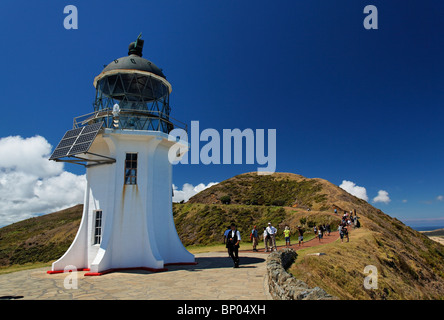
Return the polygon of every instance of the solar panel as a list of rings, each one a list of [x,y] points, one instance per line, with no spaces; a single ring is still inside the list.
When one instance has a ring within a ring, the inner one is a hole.
[[[50,160],[66,157],[78,154],[87,152],[102,126],[102,122],[67,131],[62,139],[54,151],[50,158]]]

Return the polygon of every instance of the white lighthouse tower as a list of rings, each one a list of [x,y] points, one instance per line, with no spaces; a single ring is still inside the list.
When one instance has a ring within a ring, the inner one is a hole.
[[[68,131],[52,154],[50,160],[70,162],[85,165],[87,182],[85,193],[83,215],[78,232],[72,244],[63,256],[52,264],[52,270],[47,273],[61,272],[68,266],[73,266],[78,270],[87,270],[86,275],[99,275],[112,271],[124,269],[145,269],[153,271],[164,271],[167,264],[195,264],[194,256],[185,249],[176,231],[172,213],[172,165],[168,158],[168,151],[175,142],[168,134],[178,123],[170,117],[169,97],[172,88],[162,71],[156,65],[142,57],[143,41],[139,38],[129,45],[129,55],[112,61],[94,80],[96,94],[93,113],[74,119],[74,129]]]

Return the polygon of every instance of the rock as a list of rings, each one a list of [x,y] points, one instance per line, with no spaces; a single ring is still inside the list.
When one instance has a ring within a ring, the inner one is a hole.
[[[318,287],[312,288],[302,281],[297,279],[292,275],[286,271],[291,265],[297,257],[297,253],[292,249],[287,248],[270,254],[267,259],[267,270],[269,291],[274,300],[331,300],[336,298],[331,296],[322,289]],[[323,253],[318,253],[312,255],[326,255]]]

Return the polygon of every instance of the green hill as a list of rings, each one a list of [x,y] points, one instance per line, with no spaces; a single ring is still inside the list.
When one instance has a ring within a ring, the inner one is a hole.
[[[212,204],[225,203],[245,205],[284,206],[292,206],[305,209],[327,210],[331,208],[326,201],[326,196],[322,189],[322,184],[316,179],[308,179],[296,174],[286,173],[276,173],[272,175],[258,175],[255,173],[247,173],[230,178],[199,193],[190,199],[188,203],[199,203]]]
[[[72,242],[76,234],[81,220],[83,205],[78,205],[71,208],[50,214],[45,215],[28,219],[0,228],[0,267],[33,262],[46,262],[57,259],[65,252]]]

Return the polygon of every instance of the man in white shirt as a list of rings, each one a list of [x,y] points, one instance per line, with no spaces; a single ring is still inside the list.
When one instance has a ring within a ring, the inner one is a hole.
[[[241,240],[240,232],[236,229],[236,226],[233,222],[231,225],[231,232],[230,230],[227,237],[226,248],[228,249],[228,253],[229,255],[232,259],[234,263],[234,268],[238,268],[239,266],[239,259],[238,254],[239,244]]]
[[[271,248],[275,247],[274,248],[275,252],[277,250],[276,243],[276,236],[277,230],[269,221],[267,229],[266,230],[270,236],[271,242]]]

